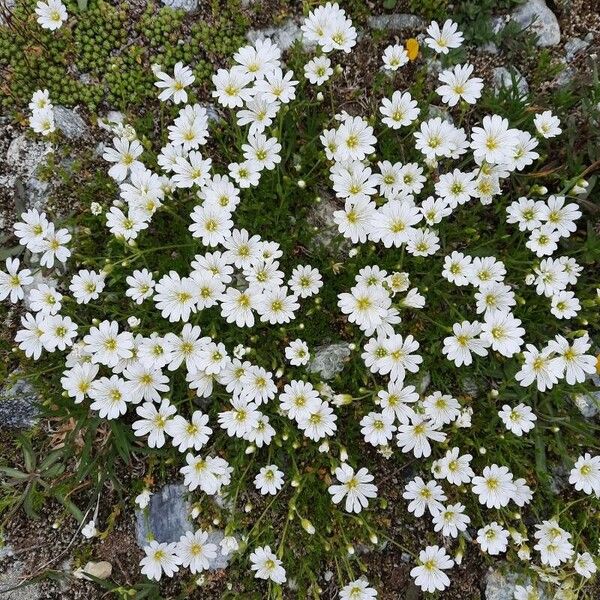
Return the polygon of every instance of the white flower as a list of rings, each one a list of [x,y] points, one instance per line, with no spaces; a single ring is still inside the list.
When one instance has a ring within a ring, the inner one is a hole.
[[[391,45],[385,48],[382,58],[384,66],[383,68],[390,71],[395,71],[409,62],[409,57],[405,48],[402,45],[397,44]]]
[[[440,175],[438,182],[436,182],[435,187],[436,194],[447,201],[451,209],[453,209],[460,205],[467,203],[475,194],[474,173],[465,173],[455,168],[453,172]]]
[[[360,161],[364,160],[366,156],[373,153],[375,149],[374,146],[377,140],[373,134],[373,127],[369,125],[367,121],[360,117],[352,117],[348,116],[338,128],[337,135],[339,145],[334,158],[338,161]]]
[[[439,117],[435,117],[421,123],[420,130],[414,133],[416,141],[415,148],[423,153],[427,160],[434,160],[438,157],[448,157],[451,155],[453,148],[452,142],[453,126]]]
[[[351,323],[355,323],[362,329],[374,329],[381,324],[391,304],[391,300],[386,290],[383,287],[359,285],[353,287],[349,293],[343,293],[339,294],[338,306],[343,313],[348,315],[348,319]]]
[[[47,108],[52,108],[53,106],[50,100],[49,93],[50,92],[46,89],[42,90],[38,90],[33,93],[31,100],[28,106],[31,111],[40,110]]]
[[[578,554],[574,562],[574,567],[577,573],[588,580],[597,570],[596,563],[595,565],[594,559],[589,552],[585,552],[582,554]]]
[[[165,426],[165,432],[173,438],[172,443],[180,452],[184,452],[189,449],[193,449],[197,451],[201,450],[208,441],[213,430],[208,426],[209,420],[208,416],[198,410],[193,413],[190,422],[180,415],[175,415],[172,419],[168,420]]]
[[[86,304],[92,300],[96,300],[105,287],[105,274],[94,271],[90,271],[86,269],[82,269],[73,276],[69,289],[72,293],[78,304]]]
[[[238,550],[239,546],[237,539],[233,536],[226,536],[220,541],[221,551],[222,556],[226,556]]]
[[[329,404],[325,401],[320,401],[313,407],[311,407],[308,413],[298,416],[297,421],[298,426],[308,438],[317,441],[324,437],[332,435],[337,429],[336,422],[337,418]]]
[[[250,554],[251,568],[255,573],[255,578],[262,579],[268,579],[282,585],[286,580],[286,572],[282,565],[282,561],[272,552],[270,546],[258,547]]]
[[[561,377],[565,378],[568,384],[573,385],[577,383],[583,383],[588,375],[595,374],[597,361],[595,356],[587,353],[591,348],[591,343],[587,334],[575,339],[571,345],[568,340],[561,335],[557,335],[554,340],[550,340],[548,344],[548,349],[557,355],[555,359],[561,369]]]
[[[446,434],[437,430],[429,420],[418,414],[412,414],[410,424],[401,423],[398,427],[397,443],[404,453],[412,452],[416,458],[427,457],[431,455],[431,447],[429,440],[440,442],[446,440]]]
[[[135,504],[141,509],[143,510],[149,505],[152,494],[150,490],[146,488],[134,499]]]
[[[245,67],[238,65],[228,70],[224,69],[220,69],[212,77],[212,82],[216,89],[212,92],[212,96],[217,99],[221,105],[229,108],[240,107],[246,102],[252,98],[254,91],[246,87],[254,79],[253,75],[249,73]]]
[[[130,384],[116,375],[112,375],[110,378],[102,377],[92,382],[88,395],[93,402],[90,405],[90,409],[98,411],[100,418],[111,420],[116,419],[127,412],[127,401],[129,398],[129,388]]]
[[[19,238],[19,243],[27,247],[33,254],[41,251],[42,243],[48,229],[49,223],[45,213],[41,213],[36,209],[31,209],[23,213],[20,216],[21,221],[16,222],[13,227],[16,237]]]
[[[369,586],[367,579],[358,579],[345,585],[340,591],[339,596],[340,600],[375,600],[377,597],[377,591]]]
[[[65,263],[71,254],[71,251],[64,246],[71,240],[71,235],[65,227],[55,232],[54,224],[50,223],[41,242],[39,251],[43,253],[40,259],[40,265],[50,268],[54,267],[55,259],[61,263]]]
[[[176,553],[183,567],[188,567],[193,575],[202,571],[209,569],[211,561],[217,556],[217,548],[216,544],[208,543],[209,533],[198,529],[195,533],[188,531],[182,535],[176,545]]]
[[[288,346],[285,349],[285,356],[292,366],[297,366],[305,365],[309,362],[310,356],[308,346],[305,342],[299,339],[297,339],[290,342]]]
[[[489,343],[484,339],[479,337],[482,330],[480,322],[472,322],[464,321],[460,323],[453,324],[453,335],[444,338],[442,353],[458,367],[472,364],[472,353],[482,356],[486,356]]]
[[[506,269],[503,262],[490,255],[489,257],[474,257],[468,270],[470,283],[477,287],[493,282],[502,282],[506,274]]]
[[[40,340],[46,350],[50,352],[57,350],[65,350],[67,346],[71,346],[77,334],[78,327],[69,316],[65,317],[58,314],[45,317],[42,327],[43,331],[41,335]]]
[[[142,574],[146,575],[149,579],[159,581],[163,572],[168,577],[172,577],[174,573],[178,571],[181,564],[181,560],[177,554],[177,543],[160,543],[154,540],[143,548],[146,555],[140,562],[141,570]]]
[[[390,200],[376,211],[371,222],[371,230],[369,234],[370,239],[376,242],[381,241],[386,248],[395,247],[399,247],[403,244],[410,241],[417,232],[413,226],[422,220],[422,215],[417,207],[409,201]]]
[[[41,27],[52,31],[61,27],[63,23],[67,20],[68,16],[66,8],[60,0],[47,0],[46,2],[42,1],[38,1],[34,12],[38,15],[37,20]]]
[[[156,69],[154,73],[158,80],[154,85],[162,90],[158,97],[163,102],[171,98],[175,104],[183,103],[187,102],[188,95],[185,89],[194,82],[195,78],[190,67],[184,66],[182,62],[177,62],[174,67],[174,73],[172,77],[160,69]]]
[[[15,341],[28,358],[32,358],[36,360],[40,357],[44,347],[42,340],[46,326],[46,321],[47,315],[38,312],[34,317],[31,313],[26,313],[21,319],[22,329],[18,330],[15,336]]]
[[[298,265],[292,272],[290,279],[288,283],[292,291],[301,298],[305,298],[317,294],[323,285],[322,277],[319,271],[309,265]]]
[[[304,72],[305,76],[310,82],[312,84],[319,86],[328,80],[333,74],[333,70],[331,67],[331,63],[330,59],[323,55],[318,57],[315,57],[306,63],[304,67]]]
[[[29,123],[34,132],[42,135],[47,136],[55,131],[54,111],[53,108],[48,107],[40,110],[34,110],[29,120]]]
[[[269,38],[255,40],[254,45],[248,45],[241,48],[234,54],[233,58],[235,62],[244,67],[248,75],[255,79],[259,79],[264,78],[265,74],[275,69],[279,68],[280,64],[281,51],[277,44],[272,42]]]
[[[512,202],[506,209],[507,215],[507,223],[517,223],[520,231],[532,231],[541,227],[547,204],[541,201],[536,201],[525,197],[521,197],[517,200]]]
[[[473,127],[471,134],[471,147],[476,161],[485,161],[491,164],[509,163],[514,153],[516,142],[515,130],[509,128],[509,124],[508,120],[498,115],[488,116],[483,117],[482,127]]]
[[[18,258],[6,258],[6,272],[0,270],[0,302],[8,297],[13,304],[24,298],[24,292],[23,287],[33,283],[33,278],[29,269],[25,269],[19,270],[20,262]]]
[[[143,145],[137,140],[131,141],[125,138],[114,137],[113,140],[113,147],[107,147],[104,152],[103,159],[109,162],[114,163],[107,173],[118,182],[125,180],[129,172],[135,168],[139,168],[143,164],[136,159],[143,153]]]
[[[508,404],[503,405],[502,410],[497,413],[508,430],[519,437],[528,432],[534,428],[534,423],[537,419],[537,417],[532,411],[530,407],[522,403],[521,403],[512,408]]]
[[[408,510],[417,517],[421,517],[425,512],[426,508],[433,516],[438,511],[443,509],[443,503],[447,498],[443,491],[442,487],[433,480],[426,482],[420,477],[416,477],[405,486],[405,490],[402,495],[404,499],[409,500]]]
[[[119,361],[123,359],[127,359],[132,357],[133,337],[130,333],[126,332],[119,333],[119,324],[115,321],[103,321],[96,326],[92,326],[87,335],[83,338],[86,348],[86,352],[92,356],[92,362],[105,365],[112,368],[116,366]]]
[[[417,402],[419,398],[414,386],[410,386],[404,387],[400,384],[391,382],[388,386],[387,390],[382,390],[378,392],[378,403],[382,408],[382,412],[404,424],[408,424],[414,415],[414,410],[406,405]]]
[[[497,555],[506,551],[508,545],[509,533],[495,521],[478,530],[477,541],[480,545],[483,551],[488,553],[490,555]]]
[[[345,511],[352,513],[358,513],[368,506],[369,498],[377,498],[377,489],[376,485],[372,484],[373,477],[366,468],[361,468],[355,473],[354,469],[349,465],[345,463],[336,468],[335,475],[340,484],[329,486],[328,491],[332,496],[332,500],[336,505],[345,497]]]
[[[257,490],[263,495],[269,494],[274,495],[283,487],[283,477],[284,473],[275,465],[267,465],[269,466],[262,467],[254,480],[254,484]]]
[[[254,93],[261,96],[269,103],[281,102],[282,104],[286,104],[295,99],[295,89],[299,81],[291,79],[294,75],[292,71],[288,71],[284,74],[283,70],[279,68],[274,69],[266,72],[263,77],[256,82],[254,86]]]
[[[136,436],[143,436],[148,435],[147,443],[150,448],[161,448],[165,442],[165,432],[168,421],[176,412],[176,408],[170,404],[169,399],[163,399],[158,408],[153,402],[147,402],[137,407],[136,412],[142,418],[133,423],[132,427]]]
[[[444,506],[442,508],[433,511],[433,515],[434,531],[441,531],[442,535],[456,538],[460,532],[465,531],[471,520],[468,515],[464,514],[465,506],[457,502],[456,504]]]
[[[209,456],[205,458],[188,453],[186,456],[187,465],[181,468],[180,471],[184,476],[184,484],[192,491],[199,487],[205,494],[212,495],[218,494],[223,486],[227,486],[231,481],[231,474],[233,470],[225,460],[219,457],[213,457]]]
[[[525,359],[520,371],[516,373],[515,378],[521,386],[526,387],[530,385],[535,381],[538,390],[542,392],[554,386],[562,375],[564,368],[560,360],[556,358],[552,358],[552,352],[549,347],[539,350],[530,344],[527,344],[526,349],[523,353]]]
[[[579,457],[570,473],[569,479],[569,483],[573,485],[577,491],[582,491],[587,494],[594,494],[600,497],[600,456],[596,456],[592,457],[590,453],[586,453]]]
[[[554,116],[551,111],[547,110],[540,114],[535,115],[534,122],[536,129],[541,136],[545,138],[550,138],[558,136],[562,131],[558,117]]]
[[[438,23],[434,21],[429,25],[426,31],[429,37],[425,38],[425,44],[439,54],[447,54],[451,49],[460,47],[464,39],[462,34],[458,29],[458,25],[449,19],[445,21],[441,30]]]
[[[69,396],[74,398],[75,403],[81,403],[89,392],[91,388],[92,383],[100,370],[98,365],[86,362],[81,364],[76,364],[70,369],[64,371],[61,380],[62,387],[67,392]]]
[[[560,237],[567,237],[578,229],[574,222],[583,215],[576,203],[571,203],[565,204],[565,197],[551,195],[542,207],[542,213],[541,217],[548,227],[557,231]]]
[[[388,412],[379,413],[371,412],[362,418],[360,422],[362,433],[366,442],[374,446],[387,445],[392,438],[396,427],[394,424],[395,414]]]
[[[81,533],[85,538],[90,539],[94,537],[98,534],[98,532],[95,525],[95,522],[96,521],[92,520],[87,523],[84,526],[81,530]]]
[[[441,72],[438,77],[444,85],[439,86],[435,91],[442,97],[442,101],[450,106],[455,106],[461,99],[470,104],[475,104],[477,99],[481,97],[481,92],[483,88],[483,80],[477,77],[471,78],[474,69],[473,65],[466,64],[464,65],[457,65],[452,69],[448,69]]]
[[[257,298],[255,306],[257,312],[260,316],[262,322],[267,322],[271,324],[289,323],[294,317],[294,313],[299,307],[296,295],[288,295],[288,290],[287,286],[278,287],[274,286],[263,290],[261,294]]]
[[[273,170],[277,164],[281,163],[281,157],[280,153],[282,149],[281,145],[275,137],[268,137],[261,133],[257,133],[249,135],[247,143],[242,145],[242,149],[244,158],[256,165],[259,170],[265,169],[268,170]]]
[[[460,455],[460,449],[455,447],[446,452],[445,456],[437,461],[433,469],[433,473],[436,478],[444,478],[450,483],[454,485],[460,485],[464,483],[469,483],[474,475],[474,473],[470,465],[472,458],[471,454]]]
[[[443,570],[453,568],[454,562],[446,553],[445,549],[435,546],[428,546],[419,553],[419,564],[411,570],[410,574],[415,580],[415,584],[420,587],[422,591],[429,592],[433,592],[437,590],[442,591],[450,585],[450,580]]]
[[[506,506],[510,501],[516,490],[513,480],[513,476],[505,466],[500,466],[493,464],[490,466],[486,466],[483,471],[482,476],[474,476],[471,482],[473,493],[477,495],[480,503],[485,505],[489,508],[500,508]]]
[[[449,395],[437,391],[425,397],[422,404],[425,411],[426,416],[430,419],[431,423],[434,427],[439,428],[454,421],[460,415],[460,404],[456,399]]]
[[[468,285],[470,282],[469,273],[469,269],[472,259],[471,257],[460,252],[453,251],[451,255],[447,255],[444,259],[444,268],[441,275],[450,282],[458,286]]]

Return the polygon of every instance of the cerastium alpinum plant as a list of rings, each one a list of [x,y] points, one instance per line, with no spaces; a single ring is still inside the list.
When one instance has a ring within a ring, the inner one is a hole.
[[[113,143],[103,151],[108,173],[118,187],[118,198],[108,207],[97,201],[74,227],[52,222],[46,213],[28,210],[14,228],[30,267],[11,257],[0,277],[0,298],[29,303],[15,342],[26,357],[61,370],[49,383],[68,399],[65,410],[95,423],[110,421],[114,438],[164,464],[175,464],[196,508],[212,497],[226,498],[225,536],[217,548],[204,528],[189,532],[174,544],[149,539],[140,571],[153,581],[187,571],[197,577],[219,553],[233,557],[265,583],[269,597],[281,597],[286,588],[318,597],[321,564],[334,564],[342,600],[374,599],[378,594],[354,548],[356,544],[408,546],[414,581],[425,593],[447,589],[466,552],[508,558],[529,576],[514,592],[517,600],[536,598],[538,583],[553,582],[564,598],[576,597],[596,570],[598,530],[573,512],[592,511],[600,491],[600,461],[591,423],[584,422],[572,400],[589,389],[588,377],[597,371],[596,350],[584,326],[598,323],[596,282],[583,269],[585,235],[577,229],[582,215],[577,198],[588,184],[576,173],[549,191],[527,173],[541,170],[549,143],[561,133],[561,122],[551,111],[523,107],[516,120],[477,109],[485,87],[472,65],[455,62],[463,37],[453,21],[429,24],[421,51],[443,62],[435,89],[397,89],[395,75],[417,58],[417,42],[386,47],[371,114],[350,114],[337,108],[335,54],[352,52],[358,33],[343,10],[331,3],[312,10],[302,25],[304,40],[312,46],[313,57],[294,70],[284,65],[279,47],[267,39],[239,48],[231,64],[213,74],[213,95],[226,120],[213,124],[204,105],[187,102],[196,78],[182,62],[172,69],[152,66],[163,107],[152,136],[139,136],[131,125],[115,125]],[[401,493],[409,512],[425,522],[418,546],[386,530],[384,471],[399,473],[410,464]],[[329,385],[311,366],[317,346],[335,339],[347,340],[351,354],[343,373]],[[572,462],[565,498],[553,503],[544,458],[557,445]],[[309,213],[325,203],[336,204],[332,217],[339,233],[325,249],[310,244],[315,232]],[[36,133],[56,137],[51,100],[42,89],[32,97],[30,125]],[[38,11],[41,26],[58,28],[68,16],[53,0]],[[135,501],[145,508],[153,491],[145,488]],[[94,536],[103,523],[85,522],[85,535]],[[88,253],[93,238],[100,254]],[[40,284],[33,271],[47,276]]]

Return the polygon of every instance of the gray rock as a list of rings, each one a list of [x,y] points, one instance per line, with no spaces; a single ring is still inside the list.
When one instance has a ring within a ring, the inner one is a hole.
[[[398,13],[393,14],[372,16],[368,17],[368,26],[373,29],[380,30],[392,30],[415,29],[420,29],[424,27],[426,23],[421,17],[412,14]]]
[[[37,600],[43,598],[38,584],[26,585],[17,589],[12,589],[23,584],[23,578],[25,574],[25,565],[18,560],[9,565],[0,565],[0,598],[3,600]]]
[[[50,186],[49,182],[39,179],[38,174],[39,168],[46,163],[46,156],[52,152],[52,144],[39,139],[31,139],[26,134],[22,134],[12,140],[6,153],[6,162],[7,168],[5,174],[0,175],[0,186],[5,188],[14,194],[16,211],[18,215],[24,210],[32,208],[43,209],[47,201]]]
[[[576,69],[572,66],[568,65],[566,59],[561,59],[561,61],[563,68],[557,76],[553,79],[552,84],[555,87],[563,87],[569,84],[573,80],[577,73]]]
[[[60,130],[64,136],[71,140],[75,140],[85,136],[87,129],[87,125],[80,115],[73,110],[62,106],[58,105],[54,107],[54,116],[56,128]]]
[[[490,569],[486,577],[485,584],[485,589],[484,596],[486,600],[514,600],[514,592],[516,585],[526,586],[532,584],[528,577],[512,572],[503,573],[502,571]],[[550,600],[543,589],[537,589],[540,600]]]
[[[509,89],[513,88],[513,77],[514,79],[514,83],[520,96],[526,96],[529,92],[529,87],[527,82],[524,77],[515,67],[511,67],[510,70],[504,67],[498,67],[493,70],[493,86],[495,90],[499,90],[503,88]]]
[[[208,103],[200,103],[206,109],[208,121],[210,124],[211,122],[216,123],[222,121],[222,117],[219,113],[217,108],[214,104]]]
[[[584,417],[590,419],[596,416],[600,413],[600,391],[594,391],[584,394],[580,394],[573,397],[573,401]]]
[[[490,24],[493,34],[496,35],[502,31],[506,25],[507,21],[510,17],[498,16],[493,16],[491,19]],[[480,46],[479,50],[485,53],[492,54],[497,54],[499,50],[495,43],[491,42],[488,42]]]
[[[428,118],[438,118],[449,123],[453,124],[453,120],[451,115],[448,110],[444,107],[433,105],[429,105]]]
[[[309,213],[307,218],[310,225],[314,228],[315,234],[311,239],[308,250],[320,252],[326,252],[335,257],[339,257],[347,255],[351,247],[350,240],[340,236],[338,227],[334,220],[333,214],[341,208],[334,199],[323,199],[316,203]]]
[[[568,63],[573,60],[577,54],[588,47],[591,42],[585,39],[574,37],[567,40],[564,45],[565,54],[565,58]]]
[[[426,67],[428,75],[436,80],[441,72],[442,72],[443,68],[441,61],[435,58],[428,58],[426,61]]]
[[[197,9],[198,5],[198,0],[161,0],[161,3],[165,6],[175,9],[179,9],[183,10],[187,12],[191,12]]]
[[[13,385],[7,385],[0,389],[0,429],[4,428],[11,429],[28,429],[32,427],[37,423],[39,412],[39,397],[34,387],[27,381],[23,379],[19,379]]]
[[[289,49],[295,42],[302,39],[302,32],[299,25],[293,20],[289,19],[282,25],[278,27],[258,30],[250,30],[246,36],[249,42],[253,43],[259,39],[269,38],[279,46],[282,51]]]
[[[545,0],[528,0],[523,4],[518,6],[512,13],[511,19],[523,29],[527,29],[537,35],[537,45],[541,47],[546,47],[558,44],[561,36],[559,24],[557,19],[553,12],[547,6]]]
[[[190,518],[191,506],[187,496],[188,490],[184,485],[167,484],[162,489],[151,496],[147,510],[136,510],[136,539],[139,546],[144,547],[152,537],[159,542],[171,543],[179,541],[180,537],[188,531],[192,531],[196,529]],[[216,557],[209,563],[209,570],[224,569],[228,563],[228,556],[222,556],[219,550]],[[224,536],[224,532],[220,530],[210,530],[207,542],[218,545]]]
[[[317,348],[307,367],[308,372],[319,374],[325,381],[331,379],[338,373],[342,371],[351,354],[350,346],[345,342],[334,344],[324,345]]]
[[[142,547],[147,545],[148,540],[153,538],[160,542],[176,542],[187,531],[193,531],[193,525],[190,519],[191,507],[187,497],[187,490],[186,486],[168,484],[151,496],[147,509],[143,511],[136,511],[136,537],[138,544]]]

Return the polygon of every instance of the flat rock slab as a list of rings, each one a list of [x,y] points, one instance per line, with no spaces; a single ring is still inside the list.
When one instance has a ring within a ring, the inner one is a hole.
[[[162,543],[168,543],[177,542],[185,533],[196,529],[190,518],[191,506],[187,497],[188,491],[184,485],[168,484],[151,496],[149,504],[146,510],[136,510],[136,537],[138,545],[143,548],[152,538]],[[217,556],[210,562],[208,570],[215,570],[224,569],[228,563],[228,557],[221,555],[219,545],[225,534],[222,530],[210,530],[207,542],[217,545]]]
[[[493,86],[495,90],[506,89],[513,89],[513,81],[520,96],[526,96],[529,92],[529,86],[523,75],[514,67],[509,68],[503,67],[496,67],[493,71]]]
[[[187,12],[192,12],[198,8],[198,0],[161,0],[161,3],[165,6],[175,9],[179,9],[183,10]]]
[[[164,486],[161,490],[152,494],[148,507],[145,511],[136,510],[136,536],[138,544],[142,547],[147,545],[149,539],[153,538],[160,542],[170,543],[178,541],[183,534],[194,529],[190,519],[191,507],[187,497],[187,488],[182,485],[174,485],[170,484]]]
[[[27,380],[18,380],[11,386],[6,386],[0,389],[0,429],[4,428],[9,429],[28,429],[32,427],[37,423],[39,412],[39,397],[34,387]]]
[[[317,348],[314,355],[308,365],[307,370],[312,373],[317,373],[325,380],[331,379],[337,374],[342,371],[351,354],[350,346],[346,343],[338,343],[334,344],[321,346]]]
[[[54,107],[54,113],[55,125],[68,140],[75,140],[84,137],[87,132],[87,125],[83,118],[73,110],[62,106],[58,105]]]
[[[370,16],[367,21],[369,27],[378,30],[392,30],[415,29],[421,29],[427,24],[422,18],[416,15],[406,13],[394,13],[396,14]]]
[[[518,24],[523,29],[527,29],[537,35],[537,45],[541,47],[553,46],[560,43],[561,36],[560,27],[557,18],[547,5],[545,0],[528,0],[523,4],[518,6],[512,13],[511,20]]]
[[[282,51],[289,49],[296,41],[302,40],[302,32],[298,23],[291,19],[285,22],[279,27],[268,28],[259,30],[250,30],[246,36],[249,42],[253,43],[258,40],[268,38],[277,44]]]

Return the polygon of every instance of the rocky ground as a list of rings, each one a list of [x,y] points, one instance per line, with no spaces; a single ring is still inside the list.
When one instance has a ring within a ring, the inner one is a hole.
[[[132,498],[121,490],[104,489],[100,509],[101,521],[114,523],[106,537],[89,543],[81,536],[76,521],[57,504],[49,503],[37,522],[18,512],[6,525],[0,552],[0,598],[4,600],[49,600],[62,598],[89,600],[104,597],[105,590],[83,578],[80,567],[102,579],[113,575],[125,584],[135,581],[146,531],[151,530],[159,541],[174,541],[190,527],[188,502],[181,486],[169,482],[154,495],[146,513],[134,512]],[[537,34],[537,48],[547,53],[553,67],[561,67],[560,72],[548,80],[541,76],[535,54],[527,55],[509,39],[499,46],[490,42],[467,48],[468,60],[476,64],[476,71],[493,87],[511,86],[514,76],[519,92],[525,95],[534,89],[557,89],[572,81],[589,77],[600,50],[600,7],[597,0],[527,0],[510,14],[497,14],[492,21],[494,31],[500,32],[511,22],[530,27]],[[51,201],[54,212],[67,213],[73,209],[73,198],[63,203],[52,194],[60,183],[43,170],[54,149],[50,144],[31,136],[24,127],[5,115],[0,117],[0,244],[4,247],[9,231],[18,214],[27,208],[45,209]],[[363,30],[360,43],[345,71],[348,89],[364,88],[364,74],[377,69],[382,48],[395,38],[403,40],[422,28],[424,21],[419,15],[409,14],[401,1],[393,14],[383,13],[380,2],[369,4],[370,19],[357,25]],[[9,462],[21,460],[11,439],[20,432],[34,426],[49,435],[55,434],[53,423],[37,420],[35,405],[36,392],[23,381],[5,383],[0,390],[0,449]],[[471,552],[452,588],[443,597],[449,599],[511,600],[516,576],[497,570],[489,571],[483,559]],[[390,544],[365,554],[364,561],[389,584],[382,600],[395,598],[417,599],[421,593],[410,583],[408,557]],[[248,33],[249,41],[269,35],[285,49],[301,37],[296,14],[287,6],[288,17],[280,18],[287,3],[272,2],[254,18],[255,29]],[[56,123],[64,135],[76,146],[94,147],[107,138],[105,132],[89,123],[85,110],[56,107]],[[350,351],[342,344],[318,351],[311,368],[327,379],[340,370]],[[223,558],[218,560],[206,577],[206,586],[188,596],[195,598],[221,598],[226,589]],[[11,371],[10,347],[18,312],[11,310],[0,312],[3,321],[0,333],[2,360],[5,376]],[[331,570],[325,564],[320,578],[325,598],[335,597]],[[314,218],[323,231],[325,246],[331,217],[325,205]],[[198,0],[163,0],[164,4],[192,11],[198,8]],[[393,498],[403,474],[389,473],[387,496]],[[127,490],[128,480],[143,476],[143,466],[137,471],[123,473],[123,490]],[[591,418],[596,417],[595,398],[581,403]],[[80,490],[82,504],[95,504],[85,489]],[[70,156],[58,156],[63,167],[68,169]],[[270,10],[278,15],[277,24],[269,23]],[[50,580],[37,581],[42,573],[54,575]],[[166,598],[175,593],[174,588],[165,587]],[[439,66],[431,62],[429,69],[433,76]],[[373,30],[383,31],[381,38],[370,35]],[[224,534],[215,528],[215,540]]]

